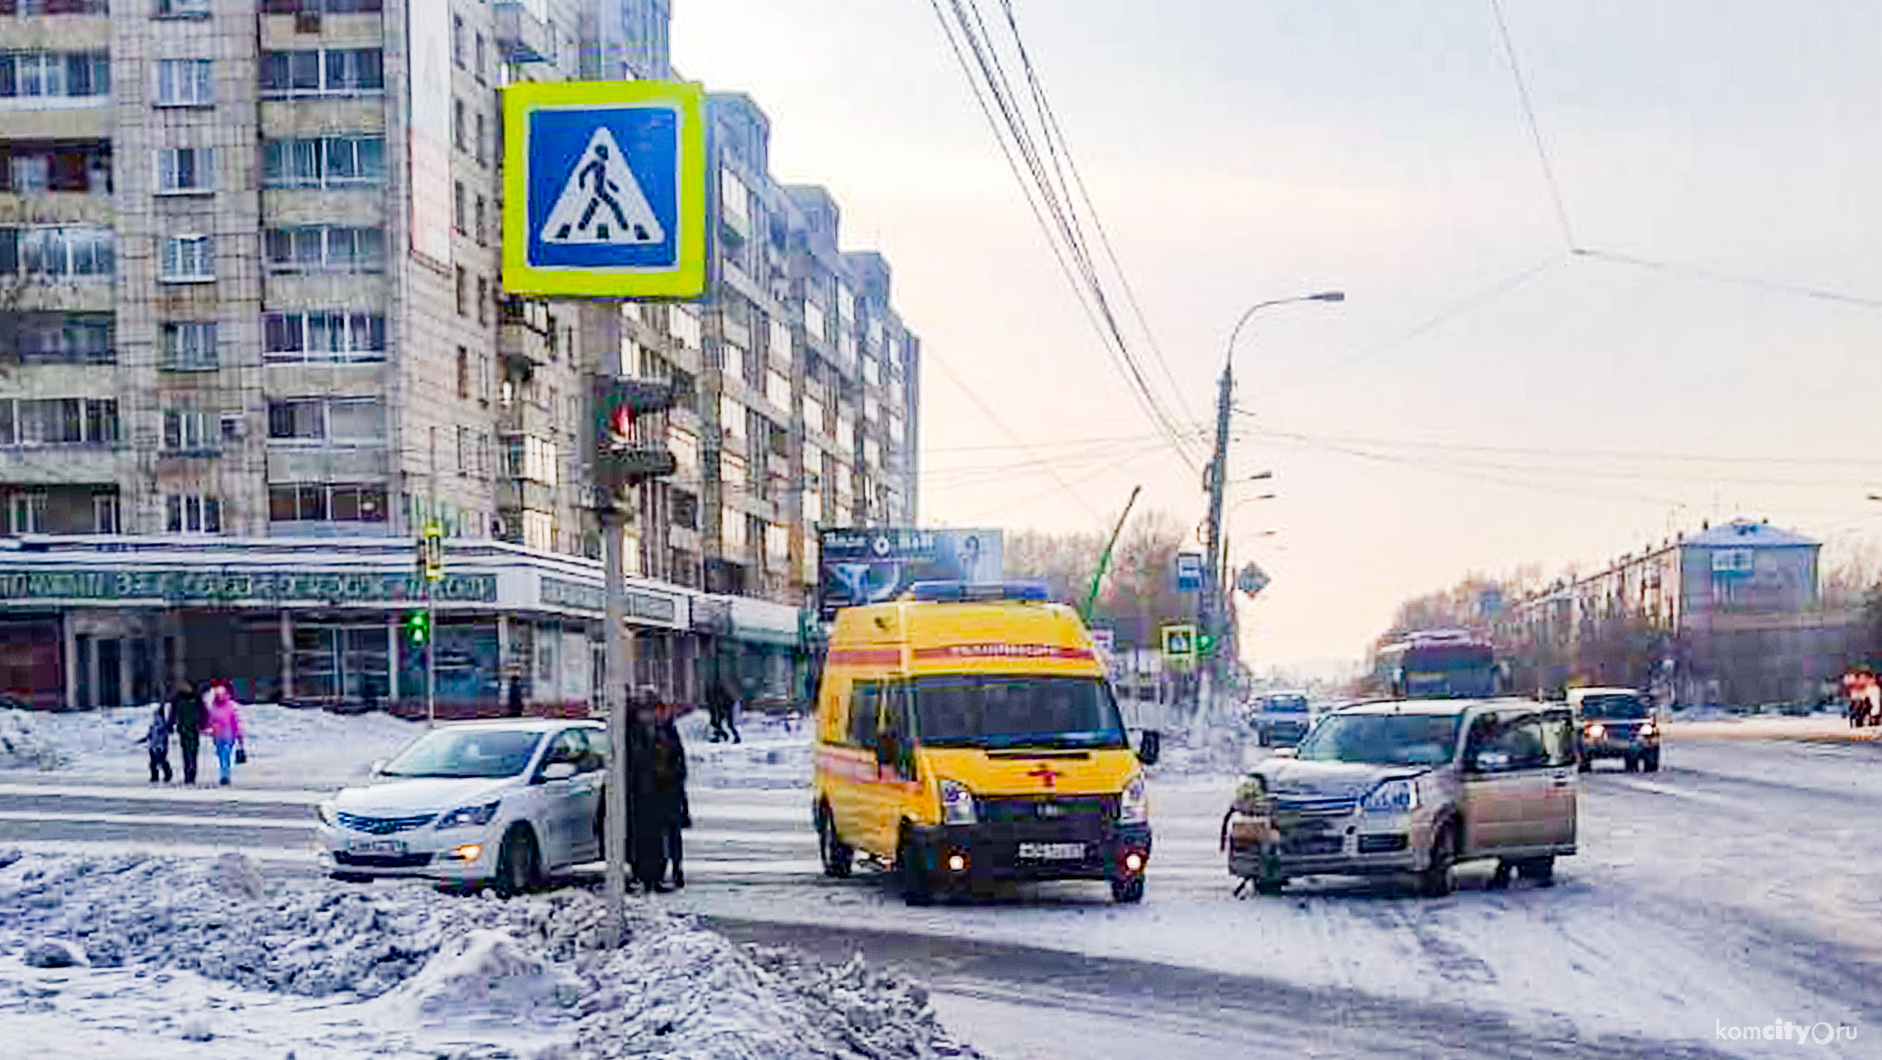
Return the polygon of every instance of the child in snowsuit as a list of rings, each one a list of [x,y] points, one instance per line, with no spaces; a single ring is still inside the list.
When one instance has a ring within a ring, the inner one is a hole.
[[[160,778],[163,783],[171,783],[173,775],[169,755],[171,727],[163,704],[159,704],[154,710],[145,734],[138,742],[146,744],[149,756],[150,784],[158,783]]]

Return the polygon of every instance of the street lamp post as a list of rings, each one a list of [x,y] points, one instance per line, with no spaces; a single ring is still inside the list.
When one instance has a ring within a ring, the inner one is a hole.
[[[1213,713],[1214,698],[1220,694],[1226,672],[1221,634],[1227,624],[1222,620],[1229,600],[1221,590],[1219,574],[1223,558],[1222,511],[1228,452],[1229,421],[1233,397],[1232,361],[1236,342],[1243,328],[1258,311],[1270,307],[1307,301],[1336,303],[1345,301],[1344,291],[1333,290],[1301,296],[1258,302],[1244,311],[1233,326],[1226,348],[1224,368],[1220,378],[1215,442],[1212,459],[1206,471],[1205,484],[1209,494],[1202,618],[1203,631],[1213,635],[1216,651],[1205,663],[1204,673],[1209,685],[1204,691],[1203,710]]]

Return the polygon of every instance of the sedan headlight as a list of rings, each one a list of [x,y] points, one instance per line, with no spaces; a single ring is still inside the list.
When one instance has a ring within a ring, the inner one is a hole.
[[[1362,807],[1365,811],[1379,813],[1402,813],[1415,809],[1419,804],[1417,789],[1414,781],[1409,778],[1399,778],[1384,782],[1373,789],[1363,800]]]
[[[948,779],[939,779],[938,788],[942,810],[943,825],[961,825],[974,824],[977,819],[975,801],[971,791],[962,783]]]
[[[1118,822],[1122,824],[1143,824],[1148,822],[1149,810],[1145,779],[1142,774],[1137,774],[1124,786],[1119,801]]]
[[[1588,725],[1585,731],[1587,738],[1597,740],[1603,738],[1606,734],[1605,726],[1596,723]]]
[[[501,799],[479,806],[461,807],[441,815],[434,826],[438,829],[487,825],[497,813]]]

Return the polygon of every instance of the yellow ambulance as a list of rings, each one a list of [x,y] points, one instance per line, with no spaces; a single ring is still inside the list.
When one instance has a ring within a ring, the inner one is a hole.
[[[1047,602],[1042,584],[918,582],[896,601],[840,610],[833,628],[819,691],[814,753],[813,812],[825,874],[846,878],[859,852],[893,867],[908,903],[927,904],[936,893],[974,890],[994,879],[1099,879],[1108,881],[1117,902],[1141,901],[1151,838],[1144,768],[1158,757],[1159,734],[1148,730],[1134,752],[1100,660],[1084,626],[1071,608]]]

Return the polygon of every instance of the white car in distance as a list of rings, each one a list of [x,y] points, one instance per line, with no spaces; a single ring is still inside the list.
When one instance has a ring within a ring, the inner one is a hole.
[[[416,739],[391,760],[376,765],[368,785],[346,788],[317,808],[323,867],[337,880],[360,881],[391,877],[416,877],[469,886],[488,885],[512,894],[528,890],[554,874],[602,857],[601,816],[608,749],[607,729],[598,722],[560,719],[507,719],[442,725]]]

